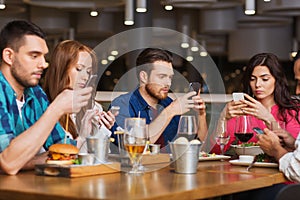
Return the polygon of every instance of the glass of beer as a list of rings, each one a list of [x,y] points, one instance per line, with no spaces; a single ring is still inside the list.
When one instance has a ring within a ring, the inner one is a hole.
[[[125,121],[125,130],[123,139],[125,148],[128,153],[128,154],[133,166],[131,170],[128,172],[131,174],[143,173],[143,172],[139,170],[139,162],[142,157],[145,148],[147,143],[147,142],[146,122],[145,118],[126,118]]]

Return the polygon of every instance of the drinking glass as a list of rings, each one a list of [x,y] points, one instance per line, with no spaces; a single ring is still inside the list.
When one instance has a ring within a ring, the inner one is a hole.
[[[229,142],[230,136],[227,130],[227,121],[225,119],[221,119],[217,122],[216,135],[216,142],[220,147],[221,151],[221,155],[224,155],[224,149],[225,145]]]
[[[139,162],[142,157],[144,150],[146,146],[147,140],[146,126],[146,122],[145,118],[126,118],[125,121],[125,130],[123,139],[125,148],[128,153],[128,154],[133,165],[132,169],[128,172],[132,174],[142,173],[139,169]]]
[[[243,115],[245,116],[236,117],[235,131],[235,135],[243,144],[243,154],[245,154],[245,143],[249,141],[253,136],[254,133],[253,133],[251,121],[249,116]]]
[[[192,115],[182,115],[180,118],[178,126],[177,135],[179,137],[184,137],[188,139],[190,141],[197,138],[197,131],[198,129],[196,121],[196,117]]]
[[[283,129],[284,131],[286,127],[285,126],[285,122],[281,121],[277,122],[278,121],[271,121],[271,127],[270,127],[272,131]]]

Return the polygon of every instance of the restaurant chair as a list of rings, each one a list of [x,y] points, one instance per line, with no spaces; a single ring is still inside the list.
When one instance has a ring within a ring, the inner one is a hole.
[[[300,196],[300,184],[290,184],[292,185],[287,185],[287,186],[280,190],[275,199],[276,200],[299,200]]]

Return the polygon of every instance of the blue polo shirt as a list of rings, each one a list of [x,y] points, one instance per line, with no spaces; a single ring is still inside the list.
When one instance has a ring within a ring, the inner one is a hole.
[[[118,126],[124,128],[124,124],[125,118],[132,117],[136,117],[140,116],[142,118],[146,118],[146,123],[150,124],[153,118],[153,114],[151,108],[143,98],[137,88],[133,91],[119,96],[112,101],[111,106],[119,106],[120,108],[119,114],[116,117],[116,122],[110,131],[114,132]],[[180,115],[176,115],[178,116],[174,116],[162,134],[163,140],[159,140],[163,142],[162,147],[168,145],[168,141],[173,141],[177,133],[179,118],[180,120]],[[159,101],[158,104],[157,114],[161,113],[163,109],[170,105],[173,100],[168,97],[167,98]],[[113,135],[117,141],[117,137],[113,134]],[[155,142],[159,144],[159,141]]]
[[[16,93],[7,81],[0,70],[0,153],[9,145],[12,140],[31,126],[40,118],[47,108],[49,104],[47,97],[40,86],[31,87],[24,90],[24,95],[25,101],[21,111],[22,113],[22,120],[20,117],[16,100]],[[55,143],[62,143],[65,136],[65,132],[58,122],[47,139],[43,146],[48,151],[48,147]],[[75,143],[75,141],[67,141],[70,143]],[[41,134],[37,132],[36,134]]]

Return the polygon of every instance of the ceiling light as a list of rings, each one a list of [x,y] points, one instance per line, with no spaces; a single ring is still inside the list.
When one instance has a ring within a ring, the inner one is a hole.
[[[290,55],[293,59],[296,55],[298,50],[298,42],[296,38],[294,38],[293,41],[292,50],[290,54]]]
[[[94,17],[98,16],[98,12],[96,10],[92,10],[91,12],[90,10],[90,16]]]
[[[206,57],[208,54],[206,50],[206,41],[204,40],[201,41],[200,51],[199,55],[202,57]]]
[[[187,34],[188,34],[188,28],[190,28],[186,25],[183,25],[182,28],[182,32],[183,32],[182,36],[182,40],[181,47],[184,48],[189,48],[189,38]]]
[[[2,10],[6,8],[5,1],[6,0],[0,0],[0,9],[2,9]]]
[[[173,6],[171,5],[166,5],[165,4],[164,9],[168,11],[173,10]]]
[[[120,53],[116,50],[112,50],[111,53],[111,55],[116,56]]]
[[[136,7],[137,5],[136,10],[137,12],[142,13],[147,11],[147,5],[146,7],[147,1],[145,0],[136,0]]]
[[[246,15],[254,15],[256,11],[255,10],[255,0],[246,0],[245,3],[245,11],[244,11]]]
[[[196,41],[197,37],[197,32],[196,31],[192,31],[192,36],[193,40],[191,42],[191,50],[192,52],[196,52],[199,51],[198,42]]]
[[[187,49],[186,52],[186,59],[188,62],[192,62],[194,59],[192,53],[190,49]]]
[[[133,4],[133,0],[126,0],[125,5],[125,19],[124,24],[127,25],[133,25],[134,23],[134,15]]]
[[[102,59],[101,62],[102,65],[104,65],[108,64],[108,60],[104,59]]]
[[[108,57],[109,62],[110,61],[114,61],[115,60],[115,56],[111,55],[109,56]]]

